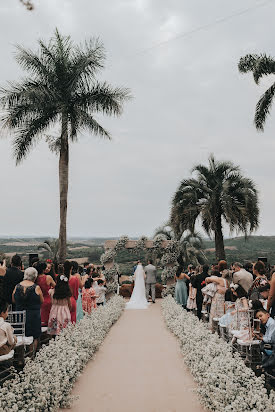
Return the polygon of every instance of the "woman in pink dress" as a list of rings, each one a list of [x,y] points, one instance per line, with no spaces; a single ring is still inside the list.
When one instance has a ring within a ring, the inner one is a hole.
[[[82,301],[83,311],[90,314],[92,310],[97,308],[96,299],[97,297],[95,291],[93,287],[93,280],[94,279],[91,278],[87,279],[84,286],[82,290]]]
[[[36,265],[36,269],[38,273],[37,279],[36,280],[36,284],[38,284],[41,288],[44,299],[44,301],[41,306],[41,326],[44,327],[48,325],[48,322],[52,304],[51,297],[49,294],[49,289],[54,288],[56,284],[50,275],[46,275],[45,273],[47,269],[47,264],[43,262],[38,262]]]
[[[55,289],[51,289],[50,293],[52,296],[52,305],[49,318],[48,325],[48,334],[53,335],[59,335],[63,328],[65,328],[71,321],[71,299],[72,293],[69,284],[69,279],[63,272],[63,267],[61,264],[59,267],[59,273],[60,273],[57,277],[57,281]]]

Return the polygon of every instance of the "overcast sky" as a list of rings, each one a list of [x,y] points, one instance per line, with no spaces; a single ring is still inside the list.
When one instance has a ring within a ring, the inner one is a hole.
[[[255,105],[261,94],[274,79],[266,79],[257,87],[250,75],[240,75],[237,66],[240,57],[248,53],[266,53],[275,56],[274,29],[275,1],[237,0],[47,0],[34,1],[36,8],[30,13],[16,0],[1,0],[0,45],[1,49],[0,84],[19,79],[23,72],[14,59],[14,45],[18,43],[37,50],[37,38],[50,39],[56,26],[62,34],[71,35],[76,43],[96,35],[103,41],[107,54],[106,68],[100,76],[114,85],[130,87],[134,98],[125,107],[123,116],[114,119],[97,117],[113,136],[112,143],[87,134],[81,135],[78,143],[71,145],[68,231],[70,236],[89,236],[152,235],[156,227],[168,219],[172,196],[182,178],[190,177],[190,169],[198,162],[206,162],[211,152],[220,160],[230,160],[241,166],[243,173],[255,181],[260,195],[261,220],[258,234],[267,235],[275,234],[274,221],[275,199],[275,112],[268,120],[264,134],[256,132],[253,122]],[[59,222],[58,160],[41,141],[21,165],[16,167],[12,155],[11,138],[0,139],[1,210],[0,235],[57,235]],[[226,19],[221,23],[211,24],[248,8],[252,8],[249,12]],[[264,7],[252,9],[261,3],[266,3]],[[204,30],[193,30],[208,25]],[[187,36],[179,36],[187,32],[192,32]]]

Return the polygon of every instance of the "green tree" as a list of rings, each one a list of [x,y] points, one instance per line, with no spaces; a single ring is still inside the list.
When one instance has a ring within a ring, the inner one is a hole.
[[[240,59],[238,66],[240,72],[243,73],[253,72],[254,82],[258,85],[260,80],[263,76],[274,75],[275,73],[275,60],[271,57],[264,54],[259,55],[253,54],[248,54]],[[267,116],[271,113],[270,112],[275,92],[275,81],[265,92],[261,97],[256,106],[254,121],[256,127],[258,131],[263,131]]]
[[[154,236],[162,235],[165,239],[170,240],[176,240],[179,242],[180,250],[180,254],[178,260],[180,267],[183,268],[190,264],[197,266],[198,264],[202,264],[206,262],[206,256],[203,249],[203,239],[197,231],[192,233],[189,231],[183,233],[175,232],[172,228],[169,223],[167,223],[156,230]]]
[[[177,236],[178,236],[188,229],[193,233],[198,218],[209,237],[214,233],[215,241],[216,257],[218,260],[225,259],[225,255],[223,235],[223,223],[227,223],[231,231],[243,232],[246,236],[258,227],[258,218],[259,214],[258,201],[258,195],[253,181],[247,178],[243,177],[238,166],[234,166],[231,162],[218,162],[211,154],[208,166],[200,165],[195,166],[192,171],[196,176],[192,178],[183,180],[180,184],[172,200],[171,219],[171,225]]]
[[[46,240],[42,243],[38,245],[38,249],[41,250],[41,249],[47,252],[48,253],[48,257],[52,259],[54,263],[57,263],[58,259],[59,243],[59,239],[50,239]]]
[[[104,67],[105,53],[102,44],[97,40],[91,40],[83,46],[74,45],[70,37],[62,37],[57,30],[48,44],[39,40],[40,49],[37,53],[18,46],[17,51],[17,62],[30,73],[30,77],[23,80],[19,83],[13,83],[7,88],[1,90],[1,100],[2,104],[4,125],[16,133],[13,141],[14,153],[17,165],[27,156],[30,150],[41,136],[45,137],[51,149],[59,155],[60,222],[59,237],[59,259],[62,263],[66,257],[67,219],[67,204],[69,177],[69,144],[76,141],[80,132],[86,130],[102,137],[110,139],[109,133],[95,120],[94,113],[119,116],[122,112],[123,104],[130,96],[127,88],[114,88],[105,82],[96,82],[96,74]],[[49,130],[57,124],[60,124],[60,134],[56,137],[46,137]]]

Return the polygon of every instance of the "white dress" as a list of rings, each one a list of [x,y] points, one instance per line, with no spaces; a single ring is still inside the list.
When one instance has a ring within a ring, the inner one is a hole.
[[[141,264],[139,264],[135,272],[134,276],[135,280],[135,284],[133,292],[130,300],[126,305],[126,309],[147,309],[149,305],[146,298],[145,285],[144,272],[143,268]]]

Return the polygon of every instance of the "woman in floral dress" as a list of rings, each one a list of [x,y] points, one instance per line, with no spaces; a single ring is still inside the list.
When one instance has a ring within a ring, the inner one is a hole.
[[[59,265],[59,271],[60,275],[57,276],[57,281],[55,289],[50,291],[52,296],[52,305],[48,325],[48,334],[53,335],[59,335],[63,328],[65,328],[71,321],[71,299],[72,294],[69,285],[69,277],[65,276],[63,270],[62,265]]]
[[[216,292],[213,297],[211,302],[210,317],[210,327],[213,331],[213,319],[216,318],[220,318],[224,315],[224,311],[225,295],[226,291],[229,286],[229,282],[226,278],[214,276],[211,276],[205,279],[206,284],[210,283],[214,283],[218,286]]]
[[[82,290],[82,303],[83,311],[90,314],[92,310],[97,308],[96,299],[97,297],[95,291],[93,287],[93,280],[94,279],[91,278],[87,279],[84,286]]]
[[[265,274],[266,273],[265,264],[261,261],[257,261],[253,266],[253,275],[256,276],[251,287],[249,291],[249,296],[251,300],[258,300],[260,296],[259,297],[260,293],[258,291],[259,287],[266,285],[268,282],[267,278]]]
[[[248,330],[250,325],[249,314],[249,306],[246,292],[242,287],[241,285],[235,284],[231,285],[231,289],[234,296],[237,298],[235,302],[235,309],[230,313],[231,317],[230,328],[232,330]]]

